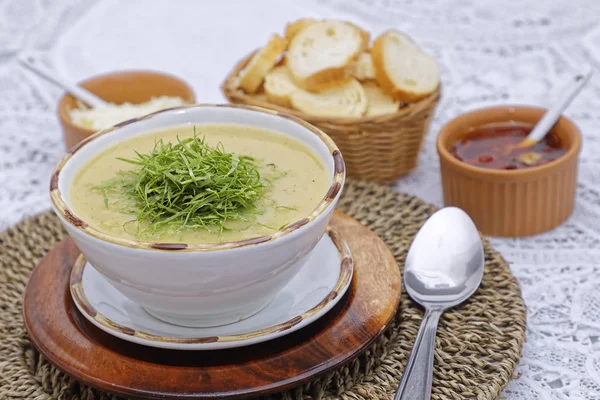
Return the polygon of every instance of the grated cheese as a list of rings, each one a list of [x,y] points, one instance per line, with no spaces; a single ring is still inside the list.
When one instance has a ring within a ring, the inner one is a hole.
[[[139,104],[126,103],[120,104],[108,103],[105,107],[93,108],[84,108],[84,106],[70,110],[69,113],[73,123],[87,129],[98,130],[109,128],[121,122],[168,108],[183,105],[184,103],[183,99],[179,97],[160,96],[153,98],[147,102]]]

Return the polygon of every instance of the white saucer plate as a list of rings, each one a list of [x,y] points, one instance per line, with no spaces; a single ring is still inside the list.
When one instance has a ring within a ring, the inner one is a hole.
[[[79,257],[72,270],[70,280],[70,289],[75,305],[87,320],[102,330],[121,339],[143,345],[161,348],[185,350],[213,350],[240,347],[271,340],[291,333],[308,325],[324,315],[339,302],[351,283],[353,272],[353,260],[348,246],[337,232],[328,229],[314,249],[306,264],[278,295],[263,310],[248,318],[228,325],[206,328],[195,328],[178,326],[159,320],[147,313],[144,309],[121,294],[95,269],[89,264],[83,255]]]

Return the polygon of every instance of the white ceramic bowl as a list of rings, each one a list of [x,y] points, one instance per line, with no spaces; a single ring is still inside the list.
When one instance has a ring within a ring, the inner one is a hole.
[[[170,323],[187,326],[216,326],[231,323],[248,317],[264,308],[302,267],[310,253],[324,233],[344,184],[345,168],[341,154],[331,139],[320,130],[295,117],[266,109],[234,105],[193,105],[162,111],[140,118],[124,122],[110,129],[98,132],[72,148],[60,162],[53,173],[50,186],[53,207],[70,235],[89,262],[123,294],[155,316]],[[314,211],[304,218],[273,234],[237,242],[203,245],[188,245],[184,243],[161,243],[139,242],[108,235],[94,229],[76,215],[69,206],[69,192],[71,183],[77,171],[94,155],[122,140],[149,132],[187,124],[205,124],[224,123],[266,128],[296,139],[305,144],[322,160],[329,174],[330,188]]]

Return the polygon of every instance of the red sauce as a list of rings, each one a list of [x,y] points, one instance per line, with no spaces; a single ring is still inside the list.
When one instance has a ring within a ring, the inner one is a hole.
[[[471,165],[491,169],[504,169],[509,170],[530,168],[548,163],[564,155],[568,151],[561,143],[559,138],[551,132],[541,141],[530,147],[522,148],[516,147],[529,133],[533,127],[526,125],[498,125],[494,124],[480,127],[471,132],[464,138],[454,144],[450,149],[451,154],[458,159]]]

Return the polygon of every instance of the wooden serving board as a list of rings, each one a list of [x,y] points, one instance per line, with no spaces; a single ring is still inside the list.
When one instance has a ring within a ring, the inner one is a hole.
[[[153,399],[210,398],[239,398],[262,395],[285,390],[306,382],[355,358],[383,333],[396,314],[401,288],[399,268],[389,249],[378,236],[349,216],[336,211],[330,223],[350,245],[355,264],[353,282],[347,294],[329,313],[304,329],[272,341],[236,349],[209,351],[183,351],[152,348],[126,342],[105,333],[89,323],[76,309],[69,292],[69,274],[79,252],[71,238],[61,242],[36,267],[26,288],[23,305],[24,321],[31,340],[37,349],[54,365],[77,380],[98,389],[122,396]]]

